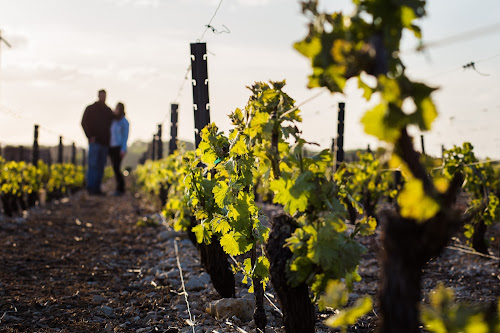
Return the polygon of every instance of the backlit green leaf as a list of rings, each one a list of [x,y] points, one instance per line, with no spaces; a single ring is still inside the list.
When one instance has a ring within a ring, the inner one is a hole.
[[[399,138],[400,134],[400,129],[398,128],[391,127],[387,124],[386,120],[387,106],[383,104],[380,104],[371,110],[366,112],[361,121],[364,126],[365,133],[372,135],[376,137],[381,140],[389,142],[395,142]]]
[[[357,300],[353,306],[353,307],[341,310],[338,314],[331,317],[326,320],[325,324],[331,327],[345,327],[349,325],[354,325],[360,318],[364,316],[372,310],[373,306],[371,297],[367,296]]]
[[[224,207],[224,199],[226,198],[228,190],[228,186],[226,183],[222,182],[218,182],[217,186],[213,187],[213,191],[215,202],[220,208]]]
[[[233,233],[228,233],[223,235],[220,240],[220,243],[226,253],[233,256],[241,254],[248,251],[252,248],[252,244],[248,242],[244,236],[240,233],[237,232]]]
[[[363,90],[363,96],[366,100],[370,100],[371,97],[374,90],[362,81],[361,77],[358,77],[358,87]]]
[[[405,6],[401,6],[401,21],[404,27],[410,28],[414,19],[416,18],[416,15],[413,9],[409,7]]]
[[[416,220],[418,222],[423,222],[433,217],[440,210],[439,204],[433,199],[425,194],[422,183],[419,179],[413,178],[408,181],[398,197],[398,203],[400,207],[400,213],[402,217]]]
[[[239,136],[237,141],[234,144],[231,149],[231,154],[236,155],[242,155],[248,153],[248,150],[243,136]]]
[[[322,45],[320,39],[316,37],[314,37],[309,40],[300,41],[295,43],[294,46],[295,49],[306,57],[311,58],[315,56],[321,52]]]

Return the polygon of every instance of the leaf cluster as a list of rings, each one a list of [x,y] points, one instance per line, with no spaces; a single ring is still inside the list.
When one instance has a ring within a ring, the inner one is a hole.
[[[337,181],[341,189],[340,193],[343,200],[356,207],[361,214],[365,214],[365,219],[375,218],[375,210],[378,203],[384,198],[388,198],[394,196],[394,190],[391,189],[391,182],[390,173],[382,169],[381,162],[370,153],[365,153],[357,152],[357,161],[350,163],[345,163],[340,166],[334,175],[335,180]],[[376,224],[371,223],[359,225],[360,232],[364,235],[370,234],[374,229]],[[356,216],[350,216],[351,220]],[[350,221],[357,224],[356,221]]]
[[[189,198],[188,204],[191,208],[195,218],[200,222],[191,230],[195,233],[198,242],[210,243],[214,237],[219,241],[224,251],[231,256],[238,256],[246,253],[265,243],[269,231],[262,223],[262,217],[256,204],[253,192],[253,173],[256,164],[256,160],[252,147],[252,143],[247,134],[235,128],[227,138],[214,124],[210,124],[202,130],[201,135],[202,140],[196,152],[196,157],[191,166],[185,181]],[[265,283],[268,278],[268,269],[269,263],[265,257],[260,257],[252,263],[248,257],[240,267],[245,273],[245,283],[249,277],[253,283],[254,279],[258,278]]]
[[[43,188],[50,192],[55,192],[66,193],[68,189],[74,189],[83,187],[84,181],[84,173],[83,168],[69,163],[48,165],[41,161],[38,162],[36,166],[30,163],[11,161],[6,161],[0,157],[0,195],[12,195],[20,197],[25,194],[36,193]]]
[[[346,208],[339,200],[339,188],[336,181],[327,176],[332,164],[332,154],[326,149],[310,156],[304,156],[304,147],[309,143],[302,138],[298,125],[301,121],[300,112],[294,105],[294,101],[282,90],[286,82],[257,83],[248,89],[253,93],[243,111],[238,109],[230,116],[236,128],[231,134],[236,139],[244,137],[255,158],[256,174],[268,180],[269,190],[273,192],[273,202],[282,205],[285,211],[296,219],[298,227],[286,244],[293,253],[287,276],[288,283],[295,286],[301,283],[307,283],[313,287],[313,291],[317,294],[323,291],[329,279],[339,279],[355,273],[361,254],[366,250],[348,235],[345,223]]]
[[[348,326],[353,325],[358,321],[358,319],[364,316],[372,310],[373,306],[371,297],[367,296],[357,299],[351,308],[344,308],[347,304],[349,295],[347,286],[343,283],[338,281],[333,280],[328,283],[325,292],[325,294],[321,296],[319,303],[320,308],[324,308],[328,307],[336,309],[341,309],[340,311],[326,320],[325,324],[331,327],[337,328],[341,328],[342,332],[346,332]]]
[[[471,199],[471,210],[480,207],[486,201],[485,209],[480,210],[471,223],[477,223],[482,219],[487,226],[499,221],[500,208],[498,195],[493,190],[498,186],[499,182],[493,167],[489,161],[479,162],[474,153],[472,144],[466,142],[461,146],[455,146],[451,149],[445,151],[443,155],[443,173],[446,178],[451,179],[453,174],[460,171],[465,177],[463,188],[469,195]],[[471,224],[465,225],[465,234],[468,238],[472,237],[474,230]]]
[[[493,333],[500,332],[500,306],[487,308],[475,305],[455,302],[453,289],[449,288],[445,288],[443,284],[439,284],[430,294],[430,306],[424,306],[421,317],[426,329],[431,332],[440,333],[458,333],[462,332],[471,333]]]
[[[135,172],[136,176],[136,181],[140,188],[147,193],[151,193],[158,196],[161,191],[166,191],[166,203],[163,209],[163,213],[167,220],[171,222],[172,226],[176,231],[185,230],[189,227],[192,214],[188,204],[188,198],[186,195],[186,190],[185,179],[188,175],[190,171],[190,166],[194,159],[194,152],[185,150],[181,145],[179,149],[161,160],[153,161],[148,161],[144,164],[138,166]]]

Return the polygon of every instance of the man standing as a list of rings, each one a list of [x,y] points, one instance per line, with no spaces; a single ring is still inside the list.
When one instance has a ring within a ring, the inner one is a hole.
[[[81,123],[85,133],[89,141],[87,181],[87,190],[89,194],[100,195],[104,193],[101,190],[101,184],[107,159],[108,152],[110,141],[110,129],[113,116],[112,110],[105,104],[106,94],[105,90],[98,91],[98,100],[93,104],[86,107]]]

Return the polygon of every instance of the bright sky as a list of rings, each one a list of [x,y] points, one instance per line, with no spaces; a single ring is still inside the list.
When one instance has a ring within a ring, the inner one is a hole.
[[[169,116],[170,105],[175,99],[190,60],[189,42],[197,42],[220,0],[0,0],[0,30],[14,48],[1,47],[0,92],[0,143],[29,144],[32,140],[33,124],[37,122],[55,132],[40,131],[40,144],[58,144],[57,132],[65,137],[65,145],[74,141],[85,147],[86,142],[80,123],[85,106],[94,102],[100,88],[108,91],[108,105],[113,108],[119,100],[124,103],[131,126],[131,140],[150,140],[160,121]],[[428,17],[421,22],[425,41],[435,41],[476,29],[497,24],[495,32],[428,49],[426,53],[405,52],[402,56],[411,76],[441,88],[434,96],[440,115],[431,132],[425,136],[427,152],[439,156],[442,144],[448,147],[468,140],[475,146],[477,155],[500,158],[500,102],[498,98],[500,85],[500,2],[493,0],[479,0],[472,9],[469,1],[456,1],[428,1]],[[224,0],[211,25],[222,31],[226,25],[231,33],[217,35],[208,30],[204,39],[210,52],[208,60],[211,119],[223,129],[229,129],[228,114],[237,107],[244,107],[249,95],[245,87],[256,81],[287,79],[287,93],[299,103],[317,93],[306,88],[310,67],[307,61],[292,48],[293,42],[302,39],[306,33],[305,19],[300,12],[299,2],[292,0]],[[364,148],[370,142],[372,149],[380,144],[376,140],[364,134],[359,121],[368,107],[354,85],[345,96],[325,94],[302,107],[304,121],[302,127],[305,138],[327,148],[336,134],[337,103],[346,101],[345,149]],[[188,79],[180,96],[179,138],[194,141],[192,97],[192,87]],[[323,1],[330,9],[349,11],[349,0]],[[408,36],[403,48],[408,50],[417,45],[416,41]],[[475,60],[478,72],[460,67]],[[164,139],[169,138],[169,123],[164,124]],[[18,119],[7,113],[14,111],[23,117]]]

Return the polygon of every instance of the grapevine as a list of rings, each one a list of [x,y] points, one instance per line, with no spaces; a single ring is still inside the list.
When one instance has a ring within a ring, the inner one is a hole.
[[[471,198],[471,207],[475,208],[482,207],[477,213],[471,221],[464,226],[465,231],[465,235],[468,239],[472,239],[472,245],[476,251],[486,254],[488,253],[488,247],[485,238],[486,227],[498,221],[499,207],[499,199],[494,192],[489,189],[494,189],[498,180],[491,165],[488,161],[480,163],[473,153],[473,146],[467,142],[460,147],[455,146],[454,148],[444,152],[444,175],[449,179],[457,172],[463,173],[465,177],[464,188]]]
[[[305,39],[295,44],[295,48],[310,60],[313,72],[309,77],[309,87],[327,87],[332,93],[343,92],[347,81],[351,79],[356,80],[366,100],[370,100],[375,93],[381,101],[361,118],[365,132],[393,146],[391,167],[407,169],[407,180],[403,189],[399,194],[397,209],[384,211],[379,215],[383,223],[383,240],[384,250],[380,291],[381,323],[380,332],[417,332],[419,324],[419,310],[421,269],[429,259],[439,254],[458,227],[472,218],[472,212],[462,216],[453,206],[464,175],[458,172],[443,187],[441,180],[431,178],[420,159],[420,154],[415,151],[408,128],[414,127],[427,132],[438,114],[430,94],[437,89],[420,82],[412,81],[406,74],[404,65],[399,57],[401,38],[405,30],[413,33],[416,38],[421,39],[421,30],[414,22],[425,15],[425,0],[412,0],[403,2],[358,0],[352,1],[355,7],[353,15],[323,13],[318,8],[318,0],[302,2],[303,12],[310,17],[309,32]],[[377,83],[370,85],[371,80]]]
[[[6,161],[0,157],[0,196],[3,203],[4,213],[11,216],[17,209],[18,202],[23,210],[35,204],[38,194],[42,190],[46,190],[49,198],[58,198],[71,192],[82,188],[84,183],[84,173],[82,167],[67,163],[65,164],[54,164],[50,166],[40,161],[35,165],[26,162]]]

